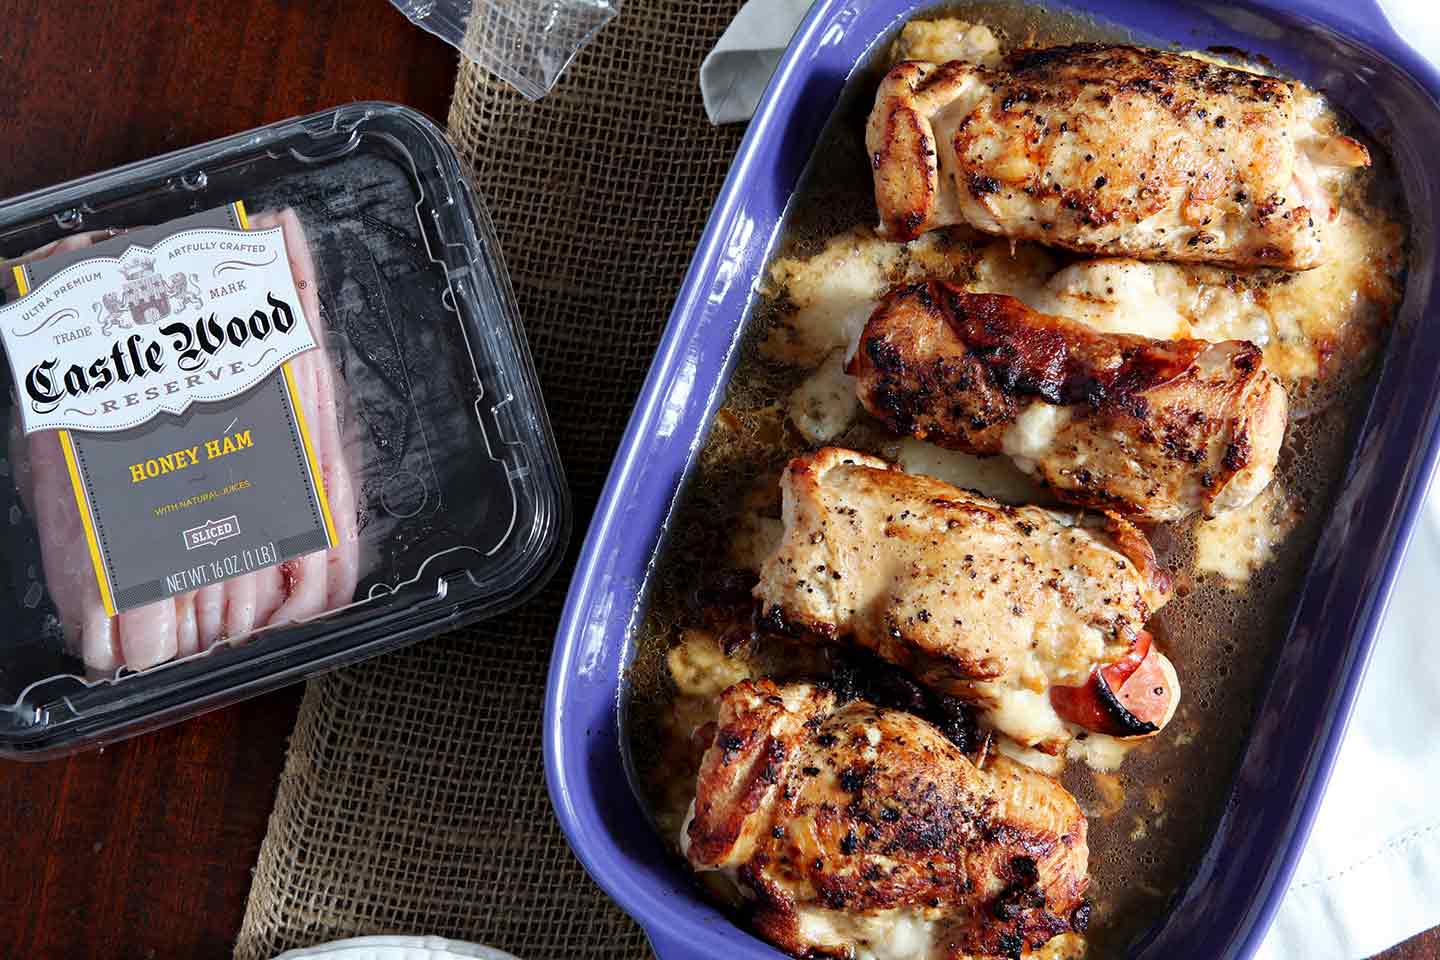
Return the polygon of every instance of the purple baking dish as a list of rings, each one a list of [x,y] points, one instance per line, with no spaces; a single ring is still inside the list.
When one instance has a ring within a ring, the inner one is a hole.
[[[1429,162],[1440,139],[1440,74],[1394,34],[1374,0],[1276,0],[1239,4],[1094,0],[1051,5],[1086,11],[1152,40],[1194,46],[1229,45],[1270,56],[1279,67],[1321,88],[1391,145],[1413,220],[1411,265],[1406,297],[1332,514],[1315,553],[1286,642],[1282,644],[1216,834],[1189,884],[1131,954],[1142,959],[1246,957],[1258,946],[1283,894],[1317,810],[1421,502],[1436,463],[1440,394],[1440,309],[1429,305],[1438,270],[1435,229],[1440,206],[1440,172]],[[909,0],[818,0],[793,37],[748,130],[690,267],[589,529],[557,636],[546,700],[545,755],[550,792],[561,826],[591,876],[644,927],[660,957],[776,958],[780,955],[709,906],[665,852],[630,787],[620,732],[631,643],[654,555],[733,367],[737,338],[793,189],[843,84],[867,50],[928,4]]]

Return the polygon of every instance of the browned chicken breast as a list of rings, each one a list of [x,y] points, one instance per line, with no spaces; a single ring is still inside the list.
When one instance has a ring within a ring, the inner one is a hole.
[[[986,232],[1089,252],[1140,258],[1309,269],[1322,261],[1325,226],[1338,208],[1322,189],[1317,167],[1367,166],[1368,150],[1351,138],[1321,132],[1296,106],[1298,84],[1177,54],[1128,46],[1087,44],[1015,51],[997,68],[957,61],[938,65],[910,60],[895,65],[880,86],[866,132],[883,235],[907,240],[933,228],[964,222]]]
[[[977,704],[983,722],[1023,745],[1056,754],[1072,736],[1067,721],[1110,735],[1141,735],[1155,732],[1172,717],[1180,693],[1173,669],[1142,631],[1147,618],[1170,598],[1170,581],[1142,533],[1118,516],[1080,518],[1033,507],[1007,507],[925,476],[907,474],[874,457],[833,447],[793,459],[782,477],[784,534],[778,548],[764,561],[755,591],[765,629],[795,637],[855,644],[911,672],[923,685]],[[1074,689],[1112,696],[1078,704]],[[1105,688],[1091,687],[1110,664],[1122,665],[1106,676]]]
[[[841,705],[831,692],[806,684],[781,686],[764,679],[741,682],[722,693],[719,720],[699,773],[694,807],[679,839],[689,861],[698,871],[726,871],[753,905],[751,921],[758,934],[796,956],[850,958],[858,950],[879,948],[893,960],[951,960],[1016,957],[1073,928],[1083,929],[1090,910],[1081,898],[1088,882],[1087,824],[1074,799],[1054,780],[997,756],[980,769],[929,724],[907,713],[880,709],[860,699]]]
[[[1174,521],[1202,510],[1209,517],[1250,503],[1271,481],[1289,415],[1285,389],[1266,367],[1261,349],[1246,341],[1157,340],[1137,335],[1102,333],[1084,323],[1037,313],[1009,295],[972,294],[942,280],[896,288],[879,306],[864,329],[850,367],[862,405],[892,431],[974,454],[1006,454],[1069,502],[1118,511],[1148,521]]]

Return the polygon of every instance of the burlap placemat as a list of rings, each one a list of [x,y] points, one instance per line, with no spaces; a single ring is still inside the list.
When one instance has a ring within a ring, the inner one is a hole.
[[[550,98],[532,105],[467,63],[458,79],[448,127],[496,221],[575,498],[576,534],[566,566],[541,596],[519,611],[308,684],[235,951],[236,960],[260,960],[286,949],[341,937],[377,933],[425,933],[488,942],[528,959],[648,956],[642,933],[586,878],[555,824],[544,785],[541,744],[543,690],[554,631],[575,553],[685,268],[740,137],[739,127],[715,129],[707,124],[695,80],[698,66],[739,5],[688,0],[625,0],[624,11],[577,60]]]

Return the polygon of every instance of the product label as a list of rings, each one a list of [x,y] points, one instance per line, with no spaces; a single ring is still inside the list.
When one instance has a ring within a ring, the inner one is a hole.
[[[325,361],[301,356],[317,348],[296,284],[315,280],[292,276],[281,227],[252,231],[239,203],[17,266],[18,298],[0,308],[0,334],[12,373],[16,412],[29,442],[44,442],[42,431],[55,431],[68,469],[72,491],[35,491],[36,496],[74,495],[106,611],[112,614],[336,545],[336,538],[305,413],[308,363]]]
[[[118,256],[90,257],[51,274],[17,301],[0,308],[0,327],[17,389],[23,431],[67,429],[101,432],[123,431],[148,421],[160,413],[181,414],[193,403],[219,401],[238,396],[276,372],[286,360],[315,347],[288,265],[281,227],[263,231],[191,229],[174,233],[150,247],[132,242]],[[30,284],[46,261],[17,269]]]

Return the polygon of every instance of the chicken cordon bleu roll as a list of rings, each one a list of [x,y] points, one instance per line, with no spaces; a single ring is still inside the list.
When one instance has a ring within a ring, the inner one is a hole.
[[[976,704],[983,722],[1024,746],[1056,754],[1072,736],[1070,724],[1114,736],[1144,736],[1168,723],[1178,703],[1179,687],[1172,666],[1153,644],[1144,624],[1170,598],[1171,582],[1142,532],[1118,516],[1075,516],[1033,507],[1008,507],[932,478],[905,473],[874,457],[834,447],[793,459],[782,476],[783,534],[779,546],[764,560],[755,592],[763,629],[802,640],[853,644],[909,671],[921,684]]]
[[[1075,800],[1057,781],[1003,757],[992,757],[981,769],[931,725],[908,713],[880,708],[860,699],[841,704],[834,693],[808,684],[779,685],[765,679],[744,681],[721,693],[719,718],[699,772],[696,799],[679,841],[696,871],[726,871],[753,905],[749,918],[757,933],[797,957],[875,956],[943,960],[1016,957],[1072,930],[1084,930],[1090,909],[1081,898],[1088,884],[1087,822]]]
[[[881,83],[866,131],[883,236],[907,241],[932,228],[964,223],[985,232],[1099,254],[1232,265],[1308,269],[1323,261],[1325,227],[1335,211],[1316,168],[1368,166],[1369,151],[1355,139],[1318,130],[1296,107],[1297,84],[1175,53],[1117,45],[1080,45],[1015,51],[995,68],[956,61],[940,65],[908,60],[895,66]]]
[[[862,405],[892,431],[976,455],[1005,454],[1068,502],[1119,512],[1144,521],[1176,521],[1200,511],[1210,517],[1249,504],[1272,480],[1288,419],[1288,401],[1281,383],[1266,367],[1261,349],[1247,341],[1158,340],[1136,335],[1102,333],[1080,322],[1035,312],[1015,297],[972,293],[944,281],[931,281],[895,289],[883,300],[865,327],[849,367]]]

